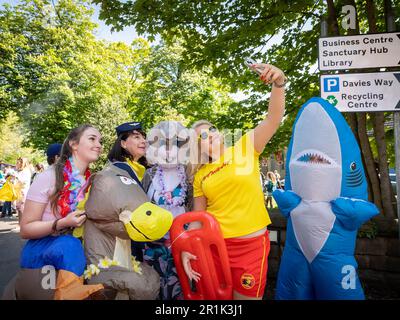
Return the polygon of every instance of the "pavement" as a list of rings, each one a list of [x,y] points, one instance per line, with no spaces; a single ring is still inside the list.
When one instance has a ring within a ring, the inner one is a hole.
[[[19,234],[19,230],[18,217],[13,216],[12,218],[0,218],[0,299],[2,295],[5,288],[8,283],[14,276],[17,272],[19,268],[19,264],[20,254],[22,248],[26,240],[21,239]]]

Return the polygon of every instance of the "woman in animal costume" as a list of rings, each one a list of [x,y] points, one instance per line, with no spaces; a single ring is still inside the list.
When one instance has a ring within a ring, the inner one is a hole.
[[[103,285],[83,285],[83,277],[86,261],[80,241],[69,234],[72,228],[81,226],[86,218],[82,211],[76,209],[78,205],[84,198],[89,186],[90,172],[88,168],[89,164],[97,160],[101,151],[101,135],[97,129],[89,125],[84,125],[72,130],[64,142],[60,158],[57,163],[38,175],[32,184],[27,194],[25,206],[20,225],[20,233],[22,238],[29,239],[22,250],[21,257],[21,269],[5,290],[4,299],[83,299],[102,289]]]
[[[194,181],[194,211],[206,211],[213,215],[219,223],[224,237],[229,257],[233,286],[233,299],[262,299],[266,283],[267,261],[270,247],[267,226],[271,222],[264,204],[264,196],[260,182],[259,157],[265,146],[278,128],[284,113],[285,87],[286,80],[282,71],[274,66],[265,64],[254,64],[252,68],[264,69],[260,77],[265,84],[273,83],[267,116],[258,126],[243,136],[231,147],[225,148],[222,136],[215,127],[206,121],[198,121],[193,127],[196,132],[200,159],[202,165],[195,174]],[[188,252],[182,252],[182,262],[189,280],[199,281],[201,275],[191,268],[190,259],[197,259],[194,255]],[[199,223],[192,222],[188,228],[200,228]]]
[[[86,271],[86,276],[89,284],[102,284],[107,291],[106,298],[112,299],[118,294],[117,298],[134,300],[149,299],[156,299],[159,293],[160,281],[158,274],[151,267],[132,258],[131,245],[131,240],[139,242],[154,241],[162,237],[169,229],[172,223],[172,216],[170,212],[150,203],[135,173],[126,162],[114,162],[109,164],[93,178],[90,194],[85,206],[87,217],[84,233],[84,247],[89,266]]]
[[[139,181],[142,181],[145,172],[147,168],[147,161],[145,157],[146,149],[146,135],[140,122],[134,121],[124,123],[116,127],[117,138],[114,143],[108,154],[108,160],[111,162],[124,162],[129,165],[136,175]],[[143,254],[144,244],[132,241],[132,252],[138,261],[143,261]]]
[[[172,212],[174,217],[191,210],[192,202],[192,185],[188,180],[186,172],[186,164],[188,159],[189,143],[189,130],[185,128],[182,124],[176,121],[162,121],[152,128],[149,133],[148,138],[149,147],[146,154],[146,159],[154,166],[147,170],[143,182],[144,188],[152,202]],[[160,298],[163,300],[174,300],[183,298],[182,292],[171,252],[169,237],[169,232],[161,240],[151,243],[146,243],[145,255],[144,258],[159,274],[161,278],[161,285]]]
[[[275,190],[273,195],[283,215],[288,217],[286,241],[278,275],[276,299],[364,299],[363,291],[356,272],[357,266],[354,256],[357,229],[365,222],[378,213],[377,207],[368,201],[367,186],[359,147],[350,128],[339,111],[322,98],[312,98],[300,109],[293,127],[293,132],[287,155],[285,190]]]

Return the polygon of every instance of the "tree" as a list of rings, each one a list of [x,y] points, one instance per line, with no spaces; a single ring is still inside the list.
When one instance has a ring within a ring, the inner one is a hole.
[[[114,127],[130,118],[125,107],[133,87],[132,82],[133,69],[140,56],[124,43],[111,43],[97,40],[93,34],[95,26],[91,21],[91,10],[84,1],[61,0],[55,5],[47,0],[26,0],[21,4],[13,7],[7,6],[0,12],[1,29],[0,38],[0,94],[1,116],[6,116],[11,109],[17,113],[28,132],[27,138],[36,149],[45,150],[50,143],[63,141],[70,129],[83,123],[90,123],[99,128],[103,134],[105,143],[104,148],[106,152],[115,137]]]
[[[10,112],[7,117],[3,119],[0,123],[0,157],[1,161],[11,164],[16,164],[16,160],[20,157],[25,157],[30,159],[34,163],[41,163],[45,161],[45,157],[44,153],[38,151],[33,149],[29,144],[27,140],[27,134],[22,125],[21,125],[17,116],[14,112]]]
[[[93,0],[101,5],[100,17],[118,31],[126,25],[134,25],[137,31],[151,38],[159,34],[168,45],[179,41],[183,49],[183,63],[188,68],[194,68],[202,72],[206,69],[233,92],[241,90],[250,97],[239,103],[232,103],[224,116],[217,118],[224,128],[239,128],[246,129],[254,127],[266,113],[269,91],[243,63],[245,57],[252,56],[256,59],[270,62],[282,68],[289,76],[291,81],[287,96],[287,117],[281,129],[267,146],[266,153],[279,151],[288,143],[296,109],[308,98],[318,94],[318,86],[309,84],[318,82],[317,74],[309,70],[315,63],[317,51],[308,43],[316,43],[319,29],[318,24],[319,15],[315,13],[322,7],[315,1],[248,1],[244,0],[203,2],[181,1],[128,1],[123,3],[112,0]],[[281,30],[286,30],[282,37],[283,41],[281,45],[274,45],[270,51],[264,50],[266,44]],[[312,30],[305,30],[306,23],[312,22]],[[288,50],[285,46],[291,49],[296,47],[296,54],[293,58],[293,50]],[[206,118],[212,117],[214,113],[210,112]]]
[[[210,77],[206,70],[202,72],[192,70],[186,66],[183,57],[183,48],[178,44],[169,47],[161,43],[151,49],[148,56],[139,63],[135,77],[138,84],[134,89],[132,96],[127,106],[130,113],[137,119],[143,122],[146,128],[150,128],[159,121],[174,118],[186,125],[206,117],[211,121],[217,121],[220,115],[225,114],[228,108],[234,101],[228,94],[230,89],[221,84],[217,79]]]
[[[261,98],[260,93],[266,90],[255,79],[253,75],[243,69],[243,57],[252,56],[257,59],[270,62],[282,68],[289,77],[290,82],[287,94],[287,108],[285,122],[271,142],[271,150],[286,144],[290,137],[291,127],[299,106],[309,98],[319,94],[317,70],[313,71],[317,58],[317,40],[319,36],[321,18],[327,17],[329,26],[329,35],[347,34],[338,21],[341,17],[340,8],[346,4],[351,4],[358,8],[358,26],[361,33],[377,31],[385,32],[385,17],[390,11],[390,1],[375,3],[367,0],[347,1],[273,1],[251,1],[247,0],[196,2],[180,0],[170,1],[127,1],[123,3],[116,0],[92,0],[102,6],[100,17],[117,30],[126,25],[134,25],[139,33],[153,37],[159,34],[166,42],[182,41],[187,64],[200,70],[205,67],[212,67],[212,74],[221,78],[234,90],[240,89],[250,94],[250,98],[228,113],[233,122],[241,126],[254,125],[265,111],[266,97]],[[387,146],[392,146],[391,135],[386,132],[384,126],[385,115],[381,114],[367,115],[354,115],[347,115],[348,121],[361,145],[370,188],[374,187],[370,194],[378,206],[383,208],[388,217],[394,218],[387,176],[388,167]],[[400,0],[392,0],[393,11],[398,23],[400,15]],[[281,35],[281,41],[273,45],[266,51],[265,47],[271,39],[276,39],[276,35]],[[371,142],[367,135],[367,128],[372,128],[376,139]],[[378,172],[375,167],[375,160],[379,162]]]

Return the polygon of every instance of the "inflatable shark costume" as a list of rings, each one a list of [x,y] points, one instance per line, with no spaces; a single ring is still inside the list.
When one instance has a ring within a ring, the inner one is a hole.
[[[378,213],[377,206],[367,201],[367,185],[358,144],[350,128],[343,117],[337,109],[321,98],[312,98],[301,107],[294,124],[292,138],[288,149],[285,182],[285,191],[279,190],[274,191],[273,195],[283,215],[288,217],[286,242],[278,276],[276,299],[364,299],[364,293],[357,275],[357,264],[354,254],[357,231],[362,224]]]

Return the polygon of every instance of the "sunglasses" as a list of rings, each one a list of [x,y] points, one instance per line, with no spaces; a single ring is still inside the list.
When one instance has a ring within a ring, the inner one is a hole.
[[[200,140],[205,140],[209,137],[209,133],[213,133],[218,131],[216,127],[214,126],[210,126],[208,129],[202,130],[203,131],[199,134],[198,139],[198,140],[202,139]]]
[[[149,145],[155,145],[162,146],[166,145],[169,146],[172,144],[176,144],[178,148],[180,148],[185,145],[189,141],[189,137],[183,140],[179,138],[171,139],[164,139],[166,138],[161,139],[160,140],[158,136],[155,136],[153,140],[150,140],[148,141]]]

